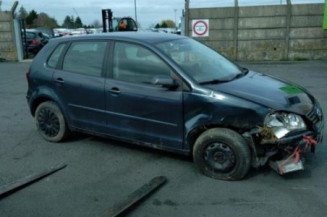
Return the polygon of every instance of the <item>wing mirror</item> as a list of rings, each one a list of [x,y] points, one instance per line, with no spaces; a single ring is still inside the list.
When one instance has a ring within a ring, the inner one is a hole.
[[[152,84],[164,87],[164,88],[173,89],[177,88],[179,85],[178,83],[169,76],[165,75],[159,75],[155,76],[152,80]]]

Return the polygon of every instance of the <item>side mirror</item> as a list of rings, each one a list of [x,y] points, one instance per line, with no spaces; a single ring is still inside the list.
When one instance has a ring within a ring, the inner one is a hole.
[[[152,84],[164,87],[165,88],[174,89],[178,87],[179,86],[178,83],[169,76],[165,75],[158,75],[154,77],[153,76],[152,83]]]

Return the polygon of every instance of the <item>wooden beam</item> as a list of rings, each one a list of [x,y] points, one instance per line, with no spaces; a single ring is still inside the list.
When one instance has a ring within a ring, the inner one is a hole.
[[[1,186],[0,187],[0,199],[4,197],[9,195],[9,194],[21,189],[43,178],[60,170],[66,167],[68,165],[64,164],[61,164],[45,170],[39,173],[33,174],[20,179],[8,184]]]
[[[135,191],[127,197],[127,198],[116,204],[112,207],[106,211],[106,215],[110,216],[111,217],[115,217],[121,214],[126,212],[127,210],[138,202],[142,199],[143,199],[151,193],[153,192],[161,186],[167,181],[166,177],[162,176],[158,176],[158,177],[153,178],[150,182],[144,185],[140,188]]]

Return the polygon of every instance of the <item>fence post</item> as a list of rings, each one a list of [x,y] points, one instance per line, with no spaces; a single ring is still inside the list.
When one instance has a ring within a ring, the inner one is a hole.
[[[185,36],[189,36],[189,0],[185,0]]]
[[[286,3],[287,3],[286,8],[286,23],[285,40],[285,45],[284,56],[284,60],[288,60],[289,51],[290,35],[291,18],[292,16],[292,7],[291,0],[287,0]]]
[[[239,13],[239,9],[238,0],[234,0],[234,23],[233,36],[234,52],[235,58],[233,59],[238,60],[238,25]]]

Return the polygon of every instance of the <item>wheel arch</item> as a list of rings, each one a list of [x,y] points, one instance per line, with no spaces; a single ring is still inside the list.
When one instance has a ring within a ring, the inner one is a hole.
[[[51,101],[57,104],[59,108],[64,116],[69,128],[70,128],[71,125],[70,124],[71,122],[66,110],[64,107],[64,106],[60,101],[58,97],[57,98],[55,94],[51,94],[52,91],[50,90],[43,90],[42,93],[35,95],[30,101],[30,107],[31,113],[33,117],[35,116],[35,112],[38,106],[42,103],[47,101]]]
[[[192,153],[193,147],[196,140],[199,136],[207,130],[215,128],[226,128],[234,131],[240,133],[240,129],[237,128],[232,126],[222,124],[214,123],[210,123],[212,124],[208,124],[200,125],[195,127],[187,133],[185,142],[186,148],[188,148],[190,152],[191,153]]]
[[[39,97],[33,100],[31,104],[31,112],[33,116],[35,116],[35,112],[38,106],[42,103],[46,101],[53,101],[55,102],[51,97],[47,96],[39,96]]]

